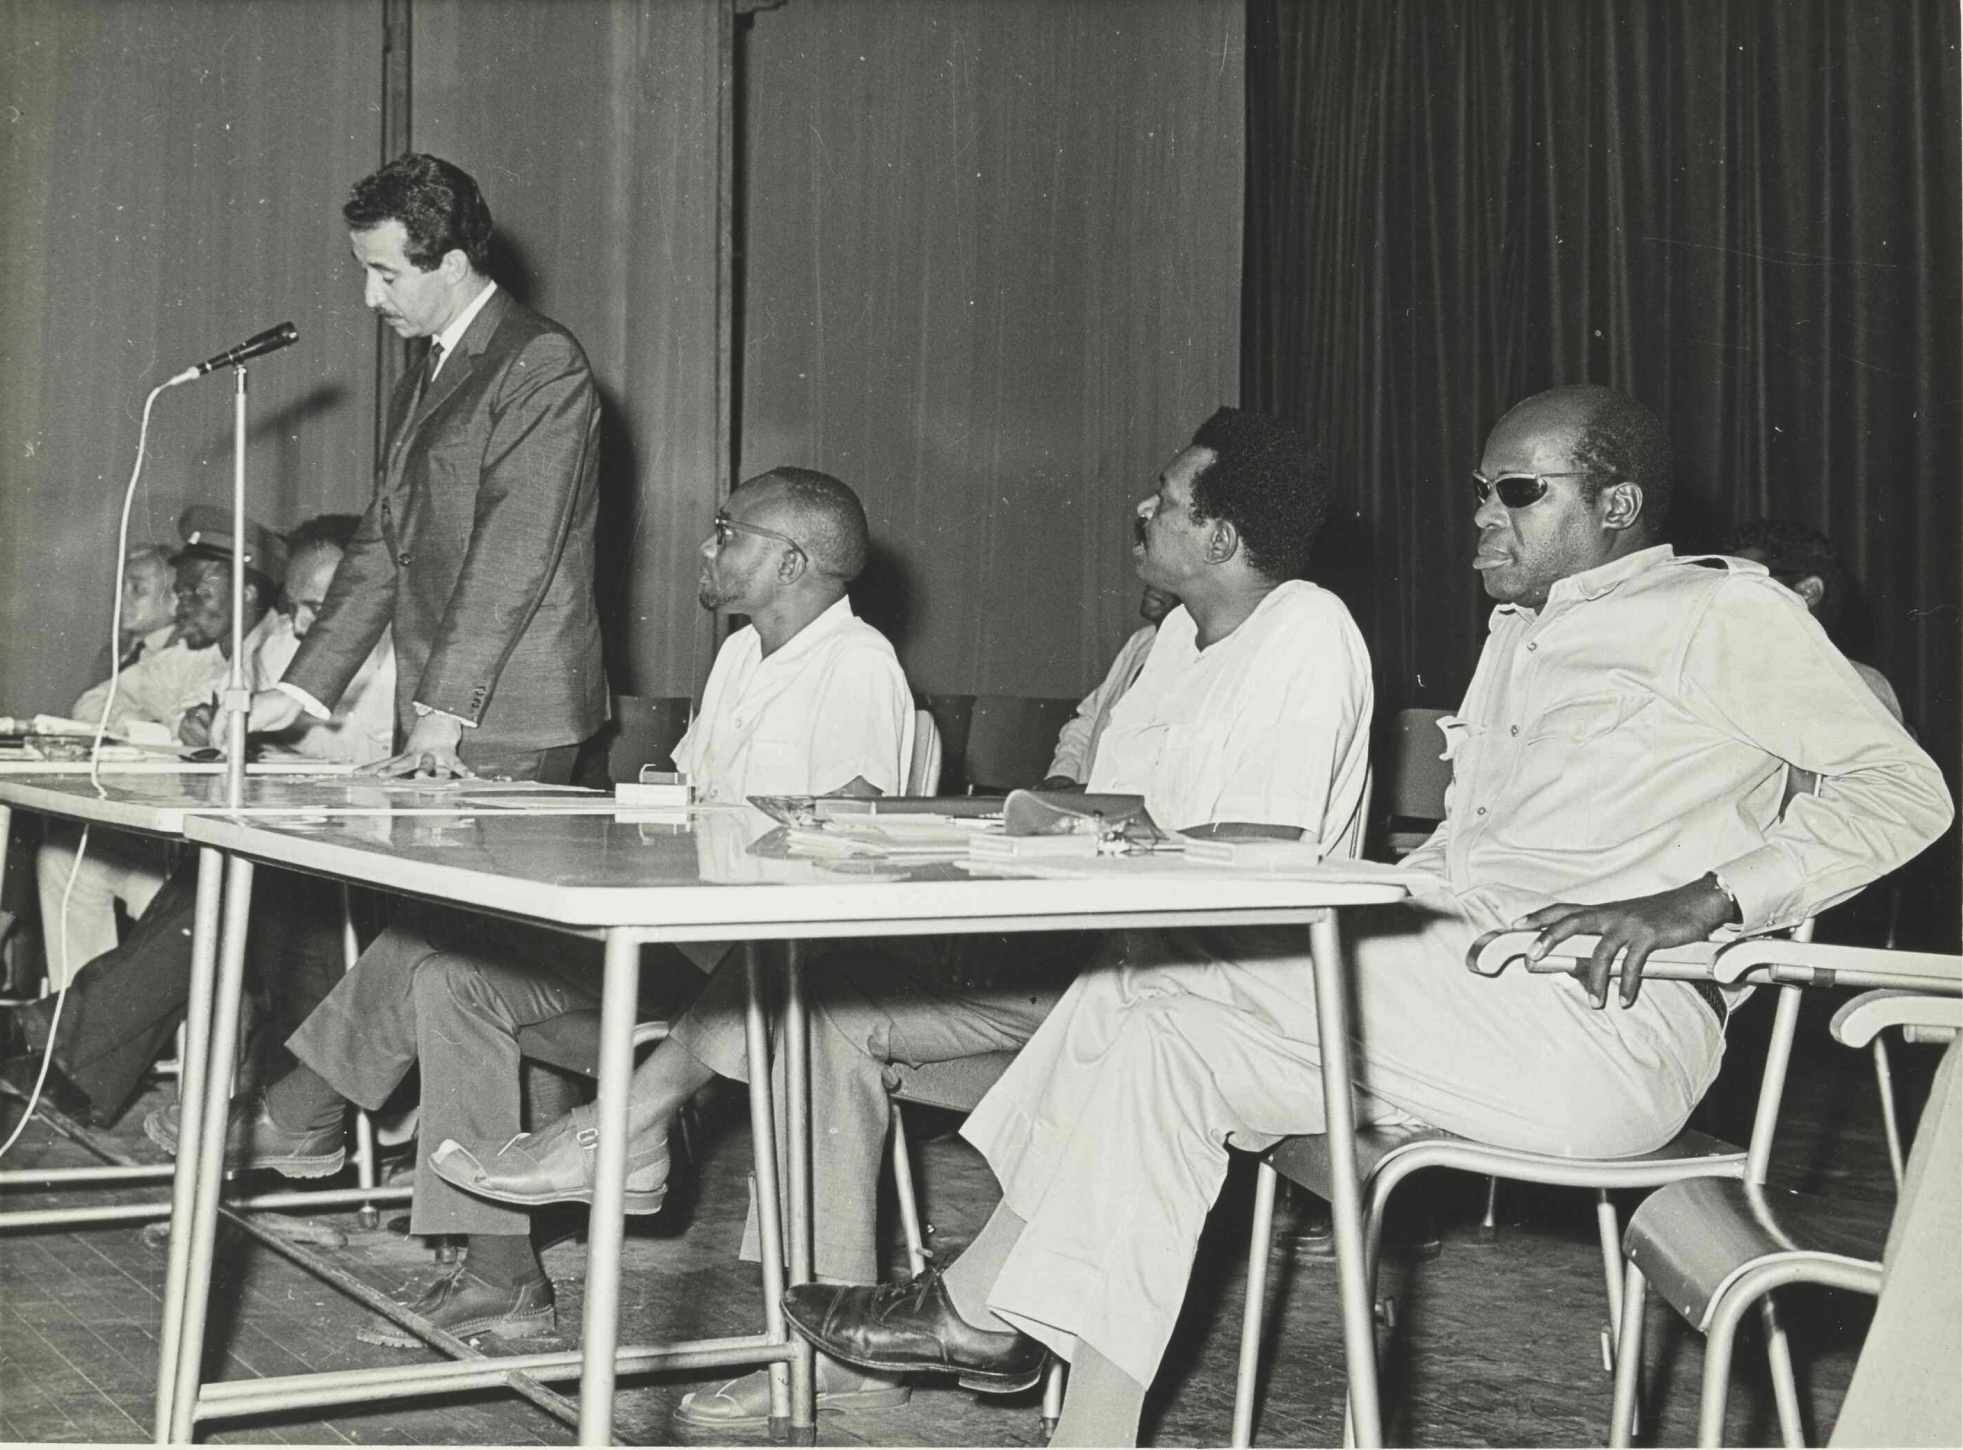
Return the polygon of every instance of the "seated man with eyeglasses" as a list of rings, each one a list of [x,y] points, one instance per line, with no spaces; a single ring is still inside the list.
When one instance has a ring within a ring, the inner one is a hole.
[[[543,1170],[551,1186],[535,1203],[590,1197],[594,1110],[582,1107],[536,1135],[520,1133],[519,1029],[598,1007],[597,953],[556,934],[432,907],[406,907],[286,1044],[302,1065],[255,1098],[235,1101],[228,1134],[227,1161],[300,1177],[330,1174],[343,1165],[346,1105],[377,1109],[420,1063],[422,1145]],[[889,641],[854,615],[845,591],[868,557],[869,539],[863,507],[846,484],[817,471],[780,467],[734,490],[701,548],[700,603],[707,609],[749,616],[718,652],[700,713],[674,753],[704,802],[739,805],[751,795],[896,794],[903,788],[916,717],[908,685]],[[554,1294],[532,1247],[528,1213],[461,1190],[420,1164],[410,1221],[412,1233],[467,1235],[467,1259],[416,1302],[416,1311],[454,1334],[517,1337],[551,1330]],[[742,1076],[743,973],[721,969],[660,1054],[666,1061],[734,1022],[735,1059],[712,1058],[725,1075]],[[632,1147],[627,1182],[630,1211],[654,1212],[666,1191],[666,1133]],[[384,1318],[357,1332],[367,1342],[413,1349],[422,1342]],[[145,1125],[160,1145],[175,1148],[177,1116],[167,1108]],[[716,968],[726,944],[691,944],[683,949],[700,967]]]
[[[1669,1141],[1716,1076],[1726,1004],[1684,983],[1637,987],[1651,951],[1703,939],[1728,923],[1753,933],[1790,925],[1849,896],[1940,836],[1952,814],[1941,772],[1890,717],[1794,597],[1744,560],[1676,557],[1660,535],[1671,482],[1667,435],[1642,404],[1601,387],[1568,387],[1526,400],[1498,422],[1478,471],[1475,568],[1498,607],[1460,716],[1442,722],[1455,772],[1443,825],[1403,866],[1414,893],[1407,904],[1345,914],[1354,995],[1359,1121],[1430,1124],[1483,1142],[1575,1156],[1633,1156]],[[1226,1173],[1228,1142],[1251,1148],[1324,1129],[1317,1023],[1300,930],[1130,932],[1085,972],[964,1127],[1003,1184],[1003,1203],[962,1257],[906,1286],[798,1286],[785,1294],[786,1315],[822,1351],[855,1364],[933,1368],[1006,1384],[1038,1372],[1046,1349],[1072,1361],[1057,1445],[1130,1445],[1183,1300],[1202,1226]],[[1540,927],[1535,957],[1576,933],[1602,937],[1585,985],[1566,975],[1473,976],[1464,958],[1484,931]],[[1816,773],[1821,786],[1780,813],[1789,765]],[[1616,958],[1622,957],[1621,1008],[1602,1011]]]

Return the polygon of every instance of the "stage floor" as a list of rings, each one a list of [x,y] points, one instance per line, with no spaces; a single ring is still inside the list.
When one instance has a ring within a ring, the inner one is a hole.
[[[1436,1212],[1437,1257],[1393,1251],[1383,1280],[1398,1320],[1385,1360],[1386,1432],[1394,1444],[1601,1444],[1611,1391],[1596,1342],[1606,1311],[1589,1194],[1502,1186],[1498,1243],[1476,1241],[1480,1184],[1441,1174],[1405,1193]],[[0,1236],[0,1441],[147,1441],[165,1254],[133,1226]],[[630,1221],[622,1339],[745,1332],[754,1319],[755,1269],[734,1260],[745,1198],[748,1122],[733,1088],[705,1104],[698,1192],[657,1218]],[[388,1364],[404,1354],[357,1341],[365,1310],[244,1234],[222,1229],[213,1317],[208,1377],[231,1378]],[[1239,1161],[1210,1227],[1171,1361],[1146,1409],[1147,1442],[1172,1445],[1223,1444],[1229,1431],[1251,1175]],[[1823,1044],[1829,1000],[1810,1002],[1788,1101],[1779,1183],[1890,1196],[1867,1057]],[[1271,1355],[1256,1442],[1278,1446],[1339,1442],[1341,1352],[1330,1263],[1291,1255],[1277,1262],[1270,1305]],[[225,1423],[210,1442],[572,1443],[572,1430],[514,1395],[502,1393],[383,1405],[372,1411]],[[947,1383],[919,1388],[906,1408],[852,1417],[820,1415],[819,1443],[911,1445],[1042,1444],[1036,1399],[978,1398]],[[1859,1297],[1800,1291],[1787,1300],[1812,1443],[1822,1443],[1842,1397],[1871,1308]],[[949,1257],[980,1227],[996,1196],[986,1166],[956,1137],[920,1142],[915,1159],[934,1246]],[[1653,1301],[1642,1444],[1691,1442],[1703,1341]],[[388,1293],[419,1289],[441,1272],[425,1244],[387,1231],[361,1232],[352,1212],[293,1222],[335,1262]],[[616,1433],[638,1443],[705,1443],[671,1414],[695,1378],[629,1381],[621,1393]],[[494,1353],[573,1347],[580,1315],[581,1213],[566,1213],[547,1224],[562,1236],[544,1254],[559,1293],[560,1336],[486,1346]],[[1776,1444],[1777,1428],[1758,1338],[1742,1341],[1728,1444]],[[1742,1142],[1755,1089],[1759,1011],[1733,1025],[1733,1050],[1752,1068],[1719,1085],[1708,1128]],[[79,1147],[33,1124],[6,1166],[91,1161]],[[1934,1050],[1907,1049],[1900,1078],[1911,1115],[1926,1091]],[[139,1129],[148,1102],[135,1106],[110,1135],[134,1156],[156,1158]],[[1429,1235],[1407,1212],[1392,1223],[1393,1241]],[[914,1113],[921,1129],[946,1128],[947,1120]]]

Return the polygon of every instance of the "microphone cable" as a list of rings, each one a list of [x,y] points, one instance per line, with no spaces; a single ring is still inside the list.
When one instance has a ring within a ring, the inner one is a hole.
[[[89,780],[99,799],[108,799],[100,778],[100,755],[119,688],[122,655],[120,629],[123,603],[122,572],[127,554],[131,512],[146,453],[148,428],[154,403],[161,393],[182,379],[182,375],[153,388],[144,402],[136,458],[121,509],[116,555],[116,583],[110,635],[111,672],[109,689],[91,742]],[[84,824],[61,898],[60,944],[64,976],[56,994],[40,1068],[20,1119],[0,1149],[0,1159],[13,1148],[38,1107],[52,1063],[67,994],[80,968],[70,960],[68,927],[71,898],[84,863],[92,825]]]

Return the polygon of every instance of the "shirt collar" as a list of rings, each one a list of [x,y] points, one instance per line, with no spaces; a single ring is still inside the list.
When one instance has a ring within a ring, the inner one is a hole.
[[[1673,547],[1666,543],[1649,547],[1557,581],[1550,591],[1548,604],[1552,605],[1570,596],[1585,602],[1602,597],[1633,578],[1674,557]],[[1538,613],[1533,608],[1513,603],[1504,603],[1495,608],[1490,623],[1505,615],[1520,615],[1532,620]]]
[[[433,342],[443,350],[438,366],[438,372],[456,348],[464,334],[496,290],[497,283],[490,281],[484,287],[453,321],[436,336]]]
[[[843,596],[809,622],[777,650],[762,661],[765,666],[774,666],[777,662],[795,659],[814,648],[826,637],[847,626],[856,618],[848,596]],[[755,625],[746,627],[757,641],[760,651],[760,637],[755,636]]]

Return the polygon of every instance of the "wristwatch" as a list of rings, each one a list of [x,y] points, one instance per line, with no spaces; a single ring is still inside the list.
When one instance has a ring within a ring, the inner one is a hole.
[[[1742,923],[1743,919],[1742,907],[1735,891],[1727,882],[1719,871],[1714,870],[1706,874],[1706,879],[1730,902],[1732,910],[1726,924]]]

